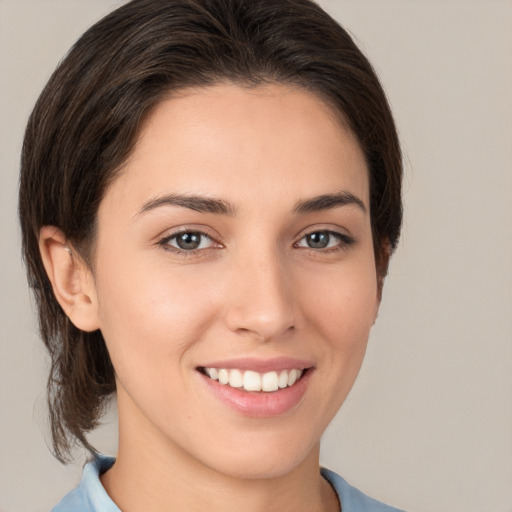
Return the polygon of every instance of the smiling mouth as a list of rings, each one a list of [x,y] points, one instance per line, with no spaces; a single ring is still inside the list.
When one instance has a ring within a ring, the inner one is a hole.
[[[269,393],[278,391],[292,386],[299,381],[308,369],[293,369],[276,371],[272,371],[264,373],[248,370],[218,368],[206,367],[202,367],[198,370],[211,379],[217,381],[221,384],[234,388],[251,392],[262,392]]]

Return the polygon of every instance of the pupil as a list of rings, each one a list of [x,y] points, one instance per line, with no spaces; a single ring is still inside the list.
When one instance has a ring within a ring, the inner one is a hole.
[[[197,233],[181,233],[177,238],[177,244],[181,249],[188,250],[196,249],[200,244],[200,239],[201,235]]]
[[[329,234],[325,232],[319,232],[308,235],[308,243],[309,247],[317,249],[324,248],[328,246],[329,240]]]

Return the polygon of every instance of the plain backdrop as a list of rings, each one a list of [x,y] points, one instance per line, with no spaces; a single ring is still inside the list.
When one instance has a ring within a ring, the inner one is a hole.
[[[324,437],[321,461],[370,495],[411,512],[512,512],[512,1],[505,0],[323,0],[319,2],[347,28],[377,69],[388,94],[401,135],[406,164],[404,230],[401,245],[392,262],[379,318],[371,336],[367,358],[351,395]],[[16,205],[19,159],[24,125],[38,95],[59,60],[82,32],[120,2],[109,0],[0,0],[0,344],[0,512],[47,512],[79,479],[81,464],[62,466],[49,454],[44,390],[47,362],[38,334],[21,261]],[[100,450],[115,454],[115,409],[102,429],[93,436]]]

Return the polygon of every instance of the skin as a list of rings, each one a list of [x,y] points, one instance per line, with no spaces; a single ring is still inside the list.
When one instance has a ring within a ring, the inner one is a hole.
[[[332,489],[319,475],[319,438],[351,389],[363,359],[370,330],[378,313],[379,297],[370,223],[368,172],[362,152],[352,134],[338,122],[323,101],[302,90],[275,84],[251,89],[225,84],[182,93],[160,103],[145,123],[134,152],[119,177],[108,189],[98,211],[98,229],[92,270],[65,250],[66,239],[59,230],[46,226],[41,232],[41,252],[57,297],[72,321],[83,330],[102,329],[116,373],[119,416],[119,450],[116,465],[101,478],[106,490],[124,512],[176,510],[325,511],[340,510]],[[312,363],[307,388],[298,404],[281,415],[257,418],[237,412],[213,395],[197,368],[212,361],[248,357],[265,360],[283,356],[300,358]],[[191,195],[219,199],[232,205],[229,214],[197,211],[184,206],[158,204],[158,199],[170,194]],[[344,192],[359,200],[316,211],[296,212],[296,203],[319,196]],[[174,233],[185,230],[206,233],[199,249],[177,253]],[[331,232],[328,248],[310,248],[308,233]]]

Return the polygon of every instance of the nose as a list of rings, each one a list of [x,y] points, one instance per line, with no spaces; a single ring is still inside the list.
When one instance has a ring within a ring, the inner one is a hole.
[[[251,336],[261,341],[269,341],[279,338],[297,327],[297,309],[293,299],[294,295],[292,288],[293,282],[289,270],[283,262],[275,255],[267,255],[261,254],[256,257],[247,259],[243,258],[237,265],[233,267],[227,292],[227,305],[225,317],[228,328],[238,334]]]

